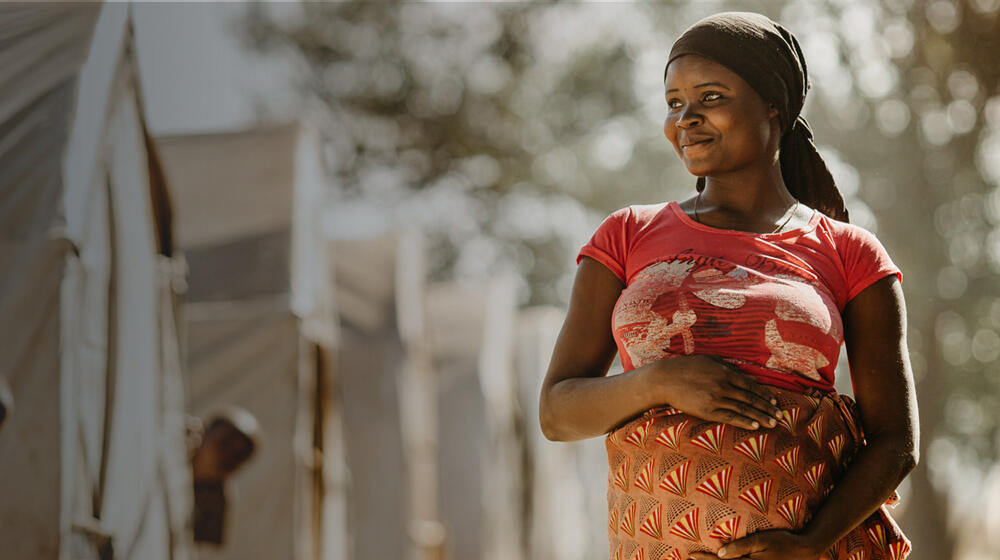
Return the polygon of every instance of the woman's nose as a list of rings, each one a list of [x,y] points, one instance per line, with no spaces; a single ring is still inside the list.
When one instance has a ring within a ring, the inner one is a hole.
[[[700,123],[701,117],[698,113],[694,112],[691,105],[687,105],[681,112],[676,122],[676,126],[680,128],[685,128]]]

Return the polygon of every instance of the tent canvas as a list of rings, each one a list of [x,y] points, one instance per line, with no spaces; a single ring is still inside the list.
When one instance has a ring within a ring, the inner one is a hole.
[[[428,328],[438,380],[437,404],[439,417],[438,450],[441,482],[439,488],[442,517],[447,525],[450,557],[496,559],[523,557],[524,533],[520,516],[523,509],[521,494],[521,442],[516,421],[517,403],[514,369],[514,327],[516,319],[515,283],[511,277],[499,276],[478,282],[433,284],[427,291]]]
[[[325,500],[316,493],[324,474],[314,438],[323,413],[324,355],[332,351],[336,342],[326,260],[319,249],[319,218],[322,181],[317,140],[314,131],[298,122],[233,132],[164,137],[158,140],[177,204],[178,241],[190,269],[188,292],[183,307],[187,367],[185,373],[189,413],[203,417],[228,404],[245,408],[257,418],[263,434],[254,458],[235,475],[227,492],[227,515],[223,546],[199,546],[200,558],[313,558],[325,545],[315,522],[321,518]]]
[[[133,51],[129,10],[127,5],[76,4],[22,5],[0,6],[0,154],[0,258],[4,270],[0,300],[0,372],[9,379],[18,409],[0,434],[5,476],[0,482],[0,534],[7,554],[15,558],[89,558],[115,551],[116,557],[152,559],[184,558],[185,473],[177,348],[172,312],[174,265],[162,244],[170,224],[157,221],[166,187],[154,184],[149,165],[156,159],[147,139]]]

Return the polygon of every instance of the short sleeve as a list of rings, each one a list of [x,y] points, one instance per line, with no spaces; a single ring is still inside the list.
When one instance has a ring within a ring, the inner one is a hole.
[[[625,271],[628,248],[628,224],[632,211],[630,206],[611,213],[598,227],[589,240],[580,250],[576,258],[576,263],[579,264],[583,256],[589,256],[602,263],[624,283],[626,278]]]
[[[851,299],[876,281],[890,275],[894,275],[902,283],[902,274],[900,269],[896,266],[883,246],[874,234],[858,226],[848,228],[840,246],[840,251],[845,267],[847,287],[847,301]]]

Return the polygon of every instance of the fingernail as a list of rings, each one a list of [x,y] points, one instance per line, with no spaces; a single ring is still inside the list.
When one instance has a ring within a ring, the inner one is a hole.
[[[770,418],[768,422],[770,426],[774,426],[776,425],[776,421],[774,418]]]
[[[725,548],[723,548],[719,550],[717,554],[719,557],[723,557],[725,554],[726,553]]]
[[[753,429],[755,429],[759,428],[759,423],[755,421],[751,424]]]
[[[773,398],[770,401],[772,405],[777,405],[777,400]]]

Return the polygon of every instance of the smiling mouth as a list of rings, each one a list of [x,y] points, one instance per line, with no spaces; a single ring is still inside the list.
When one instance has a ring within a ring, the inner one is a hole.
[[[712,142],[712,139],[707,139],[705,140],[704,140],[692,143],[682,146],[682,149],[686,149],[703,145]]]

